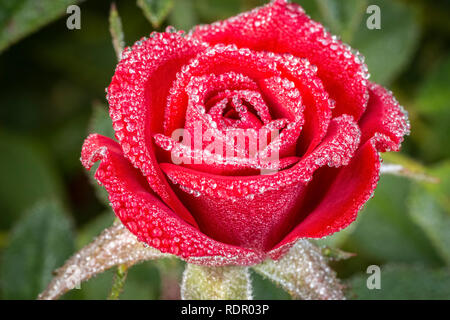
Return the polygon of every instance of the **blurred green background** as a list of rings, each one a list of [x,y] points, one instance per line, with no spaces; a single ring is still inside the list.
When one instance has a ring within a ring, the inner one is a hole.
[[[107,116],[105,89],[113,75],[116,59],[111,40],[108,21],[111,0],[88,0],[80,2],[63,0],[0,0],[0,299],[34,299],[51,279],[51,272],[113,221],[114,215],[105,201],[104,193],[95,186],[79,162],[82,141],[90,131],[111,134],[111,125]],[[354,299],[450,299],[450,89],[450,0],[404,0],[297,0],[310,15],[364,54],[373,80],[389,87],[411,115],[412,133],[403,145],[401,156],[386,155],[385,160],[403,165],[420,180],[388,175],[382,177],[374,198],[369,201],[355,223],[347,229],[319,243],[357,254],[350,259],[331,263],[348,286],[347,297]],[[186,30],[197,24],[223,19],[264,3],[257,0],[143,0],[151,5],[147,18],[135,1],[115,0],[123,24],[125,41],[129,45],[154,30],[163,30],[168,24]],[[168,260],[141,264],[130,269],[122,298],[145,299],[176,298],[182,262]],[[72,299],[105,299],[111,288],[114,270],[89,281],[63,298]],[[263,299],[290,298],[287,294],[254,273],[255,298]],[[366,285],[366,269],[371,263],[382,267],[382,290],[367,290]],[[81,7],[81,30],[66,29],[66,7],[75,2]],[[370,3],[381,7],[382,30],[366,29],[366,9]]]

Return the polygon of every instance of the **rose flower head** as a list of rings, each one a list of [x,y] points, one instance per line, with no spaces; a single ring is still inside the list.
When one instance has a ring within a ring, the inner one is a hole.
[[[371,82],[363,57],[325,30],[322,25],[310,19],[299,5],[279,0],[227,20],[196,27],[187,34],[168,28],[166,32],[154,33],[124,50],[108,90],[108,100],[116,141],[97,134],[89,135],[82,148],[82,163],[88,169],[100,161],[95,177],[106,188],[114,212],[124,225],[141,241],[161,251],[176,255],[191,263],[210,265],[253,265],[267,258],[278,259],[300,238],[321,238],[343,229],[356,219],[357,213],[374,192],[379,178],[380,152],[398,151],[409,126],[405,113],[391,93],[381,86]]]

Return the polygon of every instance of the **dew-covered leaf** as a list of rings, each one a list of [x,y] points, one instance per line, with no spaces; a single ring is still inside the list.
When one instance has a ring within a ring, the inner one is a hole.
[[[440,255],[447,264],[450,265],[450,162],[448,162],[431,170],[434,174],[442,179],[441,183],[437,184],[422,183],[418,183],[413,186],[409,199],[409,212],[412,218],[425,232]]]
[[[33,32],[62,15],[65,14],[68,6],[74,4],[81,2],[80,0],[61,0],[57,1],[53,0],[42,0],[38,1],[32,0],[0,0],[0,52],[29,34]]]
[[[1,273],[3,298],[10,299],[35,299],[40,291],[44,289],[52,277],[53,270],[64,262],[74,250],[74,238],[72,230],[73,226],[65,211],[60,204],[54,201],[43,201],[36,205],[17,222],[10,237],[9,244],[4,253]]]
[[[181,297],[185,300],[248,300],[252,299],[252,295],[250,275],[248,268],[244,267],[231,266],[221,267],[209,267],[191,264],[187,264],[183,276],[181,288]]]
[[[142,10],[145,16],[150,22],[154,28],[159,28],[159,27],[169,14],[171,10],[174,6],[174,0],[137,0],[137,4]]]
[[[381,289],[375,289],[369,290],[367,287],[367,279],[370,275],[365,273],[358,275],[352,277],[348,282],[350,289],[347,293],[348,299],[375,300],[396,300],[400,299],[405,300],[428,299],[450,299],[450,269],[438,269],[436,270],[418,266],[404,266],[388,265],[381,268]]]
[[[0,174],[2,182],[0,185],[0,228],[6,228],[10,226],[12,222],[20,216],[20,214],[33,205],[41,199],[60,199],[63,197],[62,192],[62,185],[59,177],[45,151],[34,141],[2,132],[0,132],[0,148],[1,152],[0,163]]]
[[[322,254],[321,249],[308,240],[299,240],[291,249],[287,254],[277,261],[269,259],[259,265],[252,267],[256,272],[273,281],[278,285],[291,294],[292,297],[298,299],[306,299],[335,300],[344,298],[341,285],[334,272],[327,264],[327,260]]]

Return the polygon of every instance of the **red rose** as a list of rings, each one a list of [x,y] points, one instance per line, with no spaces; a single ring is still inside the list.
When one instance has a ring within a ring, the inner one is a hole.
[[[300,6],[281,0],[222,22],[197,27],[187,35],[169,32],[152,34],[149,39],[143,39],[124,52],[108,90],[108,99],[117,141],[95,134],[89,136],[82,147],[82,163],[89,170],[96,160],[101,162],[96,174],[97,180],[105,186],[115,213],[127,228],[143,242],[162,251],[177,255],[192,263],[215,265],[235,264],[246,265],[258,263],[268,257],[278,259],[298,238],[317,238],[329,235],[346,227],[356,218],[357,213],[374,192],[379,176],[380,161],[379,152],[397,151],[409,127],[405,114],[391,93],[380,86],[369,82],[367,71],[361,57],[307,16]],[[191,134],[198,123],[202,125],[200,131],[213,130],[215,140],[225,142],[225,135],[231,128],[260,130],[266,128],[279,129],[281,133],[269,141],[269,149],[276,144],[280,160],[263,164],[260,159],[215,157],[213,152],[206,152],[204,143],[191,147],[171,138],[174,131],[183,128]],[[193,162],[176,164],[171,160],[175,150]],[[268,175],[258,174],[264,168],[277,169],[276,173]]]

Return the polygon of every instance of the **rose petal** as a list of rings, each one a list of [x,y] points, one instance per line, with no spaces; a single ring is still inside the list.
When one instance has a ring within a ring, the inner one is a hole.
[[[282,73],[284,77],[294,82],[297,89],[300,93],[303,101],[304,108],[303,113],[304,123],[301,135],[297,144],[297,154],[301,155],[314,150],[324,137],[327,132],[328,126],[332,116],[332,110],[335,106],[334,100],[330,99],[321,79],[317,76],[317,68],[306,59],[300,59],[288,54],[280,56],[277,56],[278,68]]]
[[[348,163],[359,145],[360,130],[351,116],[342,116],[332,121],[327,135],[321,145],[291,168],[284,170],[272,175],[232,177],[214,175],[197,171],[167,163],[162,163],[161,168],[173,183],[181,185],[176,192],[195,217],[201,230],[213,238],[226,243],[252,248],[258,250],[267,250],[277,243],[281,238],[292,226],[292,222],[297,220],[299,205],[302,199],[306,184],[310,181],[315,170],[326,165],[339,167]]]
[[[191,38],[205,41],[211,44],[234,44],[242,48],[280,53],[289,53],[302,58],[306,58],[318,67],[318,73],[331,97],[336,101],[336,107],[333,113],[335,117],[345,113],[351,115],[358,119],[364,111],[367,100],[367,68],[363,63],[360,56],[356,56],[352,53],[350,48],[324,30],[323,26],[309,18],[299,5],[282,0],[276,0],[265,6],[223,21],[217,22],[210,25],[202,25],[194,28],[191,34]]]
[[[113,125],[118,139],[125,155],[135,167],[140,169],[148,181],[152,189],[176,212],[184,219],[195,226],[195,221],[183,205],[177,198],[168,184],[156,161],[155,152],[151,133],[162,132],[162,119],[170,84],[172,83],[179,69],[206,47],[195,41],[186,40],[178,34],[159,33],[152,35],[151,39],[138,41],[131,49],[123,51],[123,57],[117,68],[108,90],[108,98]]]
[[[294,223],[296,227],[279,243],[271,250],[270,255],[277,260],[298,238],[321,238],[343,229],[356,219],[357,214],[365,203],[372,195],[377,185],[379,177],[380,161],[379,155],[374,145],[374,141],[367,141],[357,152],[348,165],[341,168],[322,168],[316,171],[312,181],[307,188],[300,209],[301,214],[297,216],[298,220]]]
[[[235,176],[243,176],[256,175],[260,174],[261,170],[267,170],[276,171],[284,169],[299,161],[299,157],[287,157],[283,158],[278,161],[262,161],[266,158],[246,157],[234,157],[224,158],[219,154],[215,154],[202,149],[193,149],[189,146],[161,134],[156,134],[154,137],[157,145],[167,151],[167,153],[164,158],[173,160],[180,161],[180,165],[195,170],[216,175]]]
[[[376,147],[379,152],[393,151],[399,151],[400,147],[405,135],[409,134],[410,126],[406,112],[390,92],[381,86],[376,84],[371,84],[369,92],[370,96],[368,105],[365,113],[359,122],[362,133],[362,141],[363,143],[374,137],[376,138]]]
[[[200,263],[212,265],[248,265],[260,262],[262,258],[262,253],[258,254],[253,251],[218,242],[208,237],[182,219],[157,198],[154,192],[149,188],[146,180],[139,171],[131,166],[128,160],[123,157],[119,144],[106,137],[95,134],[87,137],[82,150],[82,163],[89,169],[95,161],[101,161],[95,177],[108,191],[110,201],[117,216],[130,231],[137,236],[139,240],[163,252],[177,255],[193,263]]]
[[[184,123],[189,99],[186,89],[193,78],[208,76],[212,74],[219,75],[234,73],[251,79],[262,79],[280,74],[272,58],[264,53],[252,51],[248,49],[242,49],[238,50],[236,46],[232,45],[227,46],[217,45],[200,54],[188,64],[184,66],[178,74],[176,80],[170,90],[171,94],[168,100],[164,118],[164,134],[170,136],[174,130],[184,127]]]

